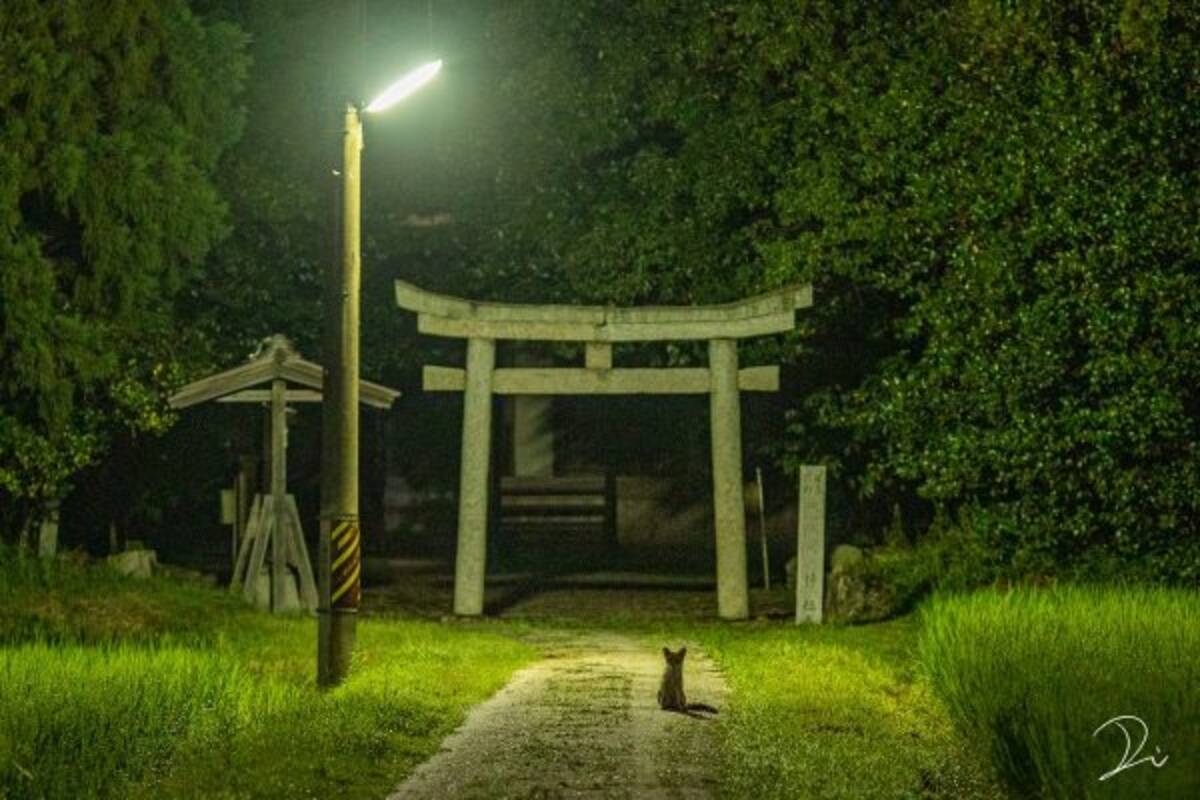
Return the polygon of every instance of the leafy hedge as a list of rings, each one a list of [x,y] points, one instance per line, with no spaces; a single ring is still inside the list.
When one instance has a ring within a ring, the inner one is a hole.
[[[501,287],[526,273],[575,296],[619,302],[713,302],[792,282],[813,281],[816,306],[800,315],[804,335],[781,352],[803,367],[787,462],[822,460],[886,511],[899,498],[910,512],[939,506],[964,521],[996,559],[1015,573],[1086,572],[1134,568],[1148,578],[1189,581],[1200,578],[1200,96],[1200,19],[1186,4],[1152,0],[1077,0],[1050,4],[965,0],[949,3],[749,0],[743,3],[587,0],[554,13],[531,1],[502,12],[497,40],[515,118],[536,129],[519,144],[498,183],[516,199],[505,245],[526,234],[520,261],[496,261]]]
[[[972,526],[1019,571],[1048,572],[1084,560],[1090,570],[1111,557],[1151,574],[1189,580],[1200,577],[1198,412],[1200,408],[1200,232],[1196,190],[1200,95],[1186,77],[1198,69],[1197,18],[1154,3],[1049,3],[1035,11],[1002,11],[986,4],[934,18],[909,78],[897,78],[867,118],[879,125],[911,106],[920,109],[850,186],[839,180],[853,216],[880,202],[891,209],[880,220],[878,244],[893,248],[892,269],[882,282],[855,268],[845,274],[897,293],[908,306],[895,327],[903,345],[855,391],[842,419],[880,444],[872,474],[910,481],[930,500],[973,507]],[[848,226],[820,245],[850,246]]]

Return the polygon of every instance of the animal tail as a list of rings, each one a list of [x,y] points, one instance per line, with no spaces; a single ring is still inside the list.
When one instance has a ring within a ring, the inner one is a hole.
[[[710,705],[699,703],[688,703],[685,710],[692,711],[700,711],[718,715],[718,709]]]

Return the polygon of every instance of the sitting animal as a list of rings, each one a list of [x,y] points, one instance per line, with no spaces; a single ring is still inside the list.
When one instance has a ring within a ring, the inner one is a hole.
[[[688,650],[684,646],[676,653],[672,653],[668,648],[664,647],[663,652],[666,664],[657,698],[661,709],[684,713],[701,711],[716,714],[717,709],[709,705],[698,703],[688,703],[683,689],[683,662]]]

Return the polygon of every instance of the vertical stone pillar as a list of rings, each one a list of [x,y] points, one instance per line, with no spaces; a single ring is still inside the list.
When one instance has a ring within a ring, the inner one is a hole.
[[[587,342],[585,345],[585,366],[589,369],[611,369],[613,359],[612,344],[607,342]]]
[[[454,598],[454,612],[459,615],[479,615],[483,612],[488,516],[488,478],[490,455],[493,371],[495,360],[495,341],[471,337],[468,341],[464,400],[458,532]]]
[[[798,535],[796,569],[796,604],[795,623],[809,622],[820,623],[823,617],[823,604],[825,549],[825,502],[826,470],[825,466],[801,466],[799,485]]]
[[[711,441],[716,546],[718,614],[723,619],[746,619],[749,615],[743,487],[737,341],[730,339],[714,339],[709,341]]]
[[[554,475],[554,437],[552,425],[553,398],[545,396],[527,396],[512,396],[512,435],[511,439],[513,475],[524,477],[549,477]],[[517,350],[515,360],[515,366],[549,366],[551,362],[528,351]]]
[[[517,476],[529,476],[548,477],[554,475],[554,438],[551,424],[552,398],[539,396],[515,396],[513,400],[513,474]]]

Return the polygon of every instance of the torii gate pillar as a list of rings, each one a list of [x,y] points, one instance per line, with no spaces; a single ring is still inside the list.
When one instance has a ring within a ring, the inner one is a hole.
[[[495,355],[495,340],[473,337],[468,340],[464,402],[459,503],[459,531],[457,544],[454,601],[454,614],[470,616],[483,614],[488,512],[488,477],[490,457],[492,403],[492,378]]]
[[[715,528],[718,616],[723,619],[746,619],[749,615],[743,487],[740,403],[738,384],[738,365],[737,342],[732,339],[712,339],[709,343],[709,366],[711,375],[710,408],[711,449]]]

